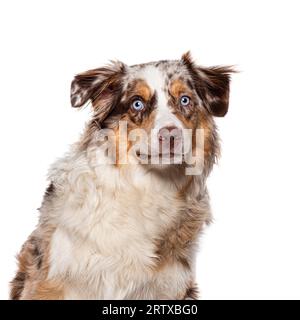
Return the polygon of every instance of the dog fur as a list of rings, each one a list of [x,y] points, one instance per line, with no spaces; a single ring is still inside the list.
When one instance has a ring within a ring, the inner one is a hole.
[[[49,178],[50,183],[40,209],[40,217],[38,225],[23,246],[18,256],[18,271],[11,284],[11,299],[198,299],[198,290],[195,281],[195,257],[198,239],[203,227],[211,221],[211,215],[206,180],[219,154],[219,140],[213,116],[225,116],[228,108],[230,74],[234,71],[231,67],[200,67],[195,64],[188,52],[179,60],[154,62],[131,66],[118,62],[77,75],[71,85],[71,105],[77,108],[91,101],[94,113],[79,142],[73,145],[68,153],[51,167]],[[185,175],[185,164],[163,166],[110,164],[105,154],[99,152],[98,130],[108,127],[118,133],[118,120],[126,121],[129,132],[135,128],[151,129],[159,125],[166,113],[180,126],[194,130],[198,128],[204,129],[204,165],[201,175]],[[147,106],[146,110],[137,113],[129,107],[133,96],[140,96]],[[182,92],[188,92],[192,103],[184,110],[176,103]]]

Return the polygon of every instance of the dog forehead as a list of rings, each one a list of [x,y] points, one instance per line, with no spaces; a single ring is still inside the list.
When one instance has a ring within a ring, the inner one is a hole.
[[[149,87],[153,91],[164,91],[168,86],[171,80],[177,78],[187,78],[187,72],[184,66],[178,61],[160,61],[144,64],[137,65],[129,67],[127,81],[128,84],[135,80],[143,80]]]

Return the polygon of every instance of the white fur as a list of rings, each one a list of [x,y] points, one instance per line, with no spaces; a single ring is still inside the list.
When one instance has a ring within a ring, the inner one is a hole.
[[[178,216],[179,211],[183,204],[176,198],[174,186],[158,176],[148,172],[141,166],[135,165],[117,168],[112,165],[97,165],[103,162],[103,154],[99,153],[97,148],[90,148],[85,154],[78,153],[73,150],[68,156],[58,162],[53,166],[50,178],[54,183],[58,193],[58,197],[54,210],[47,213],[47,218],[58,226],[52,238],[51,245],[49,279],[58,278],[70,279],[70,285],[66,288],[65,299],[117,299],[134,298],[134,291],[143,292],[144,283],[148,282],[148,290],[144,292],[144,298],[176,298],[167,296],[157,297],[157,286],[161,286],[161,292],[169,292],[163,288],[172,286],[179,292],[185,288],[191,276],[182,266],[172,265],[158,273],[154,273],[151,268],[154,266],[155,248],[152,240],[160,236]],[[151,281],[156,290],[149,288]]]

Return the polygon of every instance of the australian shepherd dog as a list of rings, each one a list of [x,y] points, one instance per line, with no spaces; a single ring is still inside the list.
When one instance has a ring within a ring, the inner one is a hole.
[[[49,184],[39,211],[40,216],[38,225],[23,246],[18,256],[18,270],[11,284],[11,299],[198,299],[198,289],[195,281],[197,242],[202,230],[211,220],[211,215],[206,180],[219,154],[219,141],[214,118],[224,116],[228,109],[230,74],[235,71],[229,66],[202,67],[196,64],[188,52],[178,60],[165,60],[129,66],[118,61],[105,66],[76,75],[71,85],[71,104],[75,109],[90,103],[93,114],[78,142],[71,146],[67,154],[52,165],[49,174]]]

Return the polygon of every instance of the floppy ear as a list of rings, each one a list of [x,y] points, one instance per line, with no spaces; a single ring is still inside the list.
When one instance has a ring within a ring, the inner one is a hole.
[[[195,65],[192,60],[189,52],[182,56],[182,61],[188,68],[191,74],[194,81],[195,88],[200,98],[201,98],[206,109],[214,116],[222,117],[225,116],[228,110],[229,101],[230,83],[230,78],[231,74],[236,72],[232,66],[226,66],[202,67]]]
[[[83,106],[90,99],[95,109],[101,108],[101,102],[108,101],[110,97],[112,97],[118,88],[120,87],[122,75],[124,74],[125,70],[125,65],[120,62],[113,62],[112,64],[104,67],[91,70],[85,72],[77,75],[75,77],[71,84],[71,106],[77,108]]]

